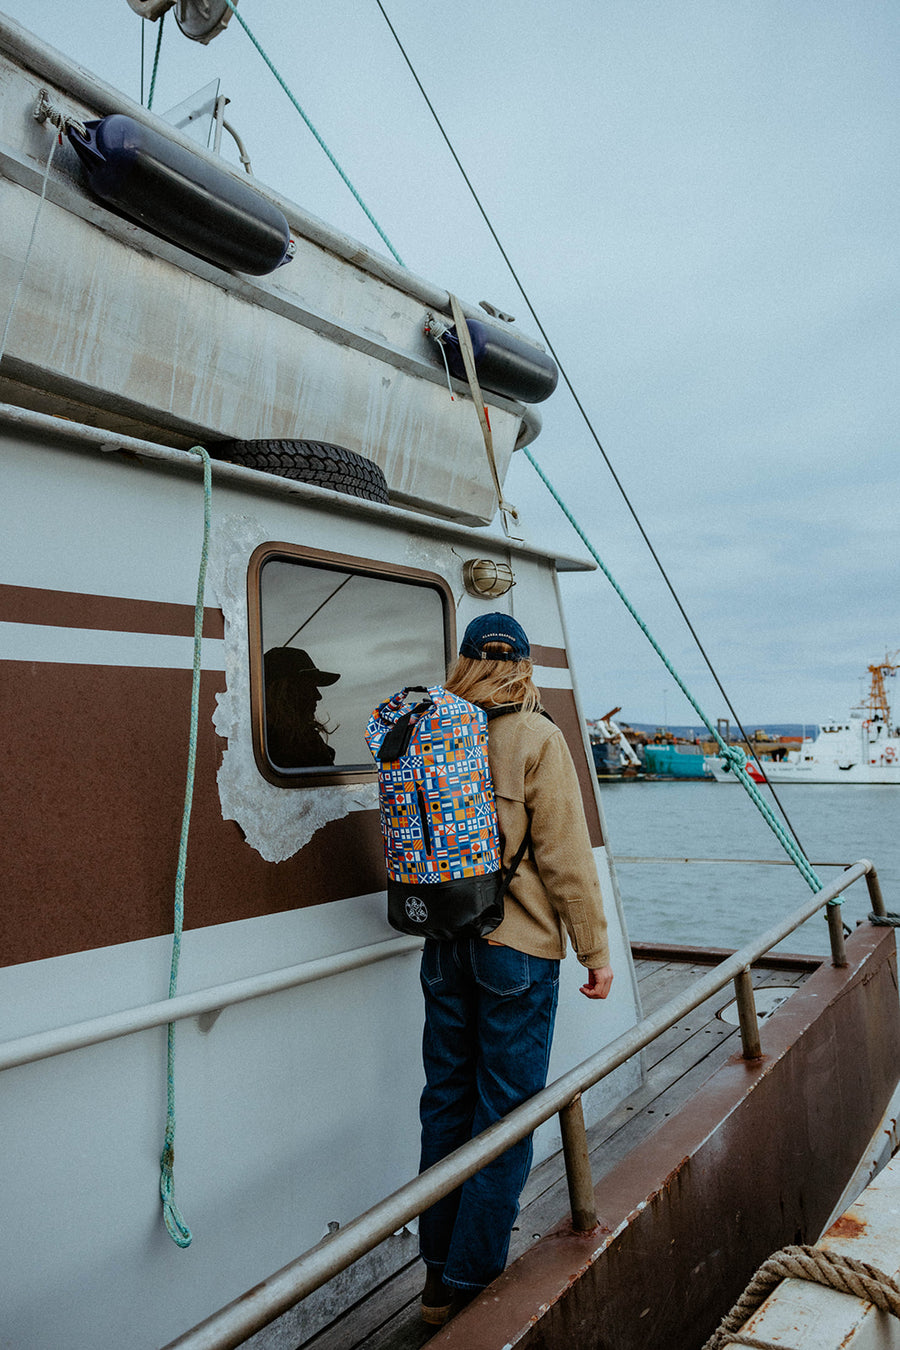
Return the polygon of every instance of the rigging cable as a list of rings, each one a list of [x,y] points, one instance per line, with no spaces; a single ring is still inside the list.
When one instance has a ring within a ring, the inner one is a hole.
[[[299,103],[265,51],[244,20],[232,0],[224,0],[231,12],[237,20],[320,146],[387,247],[394,258],[400,266],[405,266],[400,256],[323,139]]]
[[[742,739],[750,746],[746,732],[692,623],[618,475],[615,470],[550,338],[545,329],[475,189],[458,156],[401,40],[387,14],[381,0],[375,1],[414,79],[488,229],[552,356],[584,422],[680,613],[735,722]],[[755,755],[758,766],[794,839],[803,848],[783,805]],[[538,468],[531,455],[526,455],[531,464]]]
[[[158,69],[160,56],[164,22],[166,17],[167,10],[162,15],[159,21],[159,27],[149,90],[147,105],[148,110],[152,109],[153,100]]]
[[[687,699],[715,739],[728,766],[745,789],[791,859],[814,892],[821,890],[823,885],[795,835],[791,840],[745,770],[746,756],[740,748],[726,744],[718,731],[714,729],[700,706],[610,571],[527,448],[523,452],[589,551]],[[841,903],[839,898],[829,904]]]
[[[0,363],[2,361],[12,320],[20,295],[25,276],[28,268],[37,232],[38,225],[46,197],[50,170],[57,145],[61,139],[61,128],[58,136],[54,135],[51,140],[50,149],[43,172],[41,190],[37,208],[33,218],[31,231],[23,262],[7,315],[2,335],[0,339]]]

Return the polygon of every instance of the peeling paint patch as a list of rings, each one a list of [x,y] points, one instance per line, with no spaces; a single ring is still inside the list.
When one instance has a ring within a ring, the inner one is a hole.
[[[282,862],[301,850],[321,827],[354,811],[378,809],[377,788],[374,783],[292,790],[285,790],[267,782],[259,772],[253,755],[249,689],[249,636],[246,590],[247,565],[254,549],[271,535],[250,515],[238,515],[216,525],[210,542],[209,585],[225,617],[225,692],[218,695],[213,721],[217,733],[228,742],[217,777],[223,819],[237,821],[248,843],[268,862]]]

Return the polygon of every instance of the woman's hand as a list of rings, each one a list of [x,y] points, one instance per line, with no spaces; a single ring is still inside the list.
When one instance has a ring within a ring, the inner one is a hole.
[[[601,968],[589,968],[587,972],[588,977],[586,983],[580,987],[580,992],[590,999],[604,999],[608,996],[613,980],[613,969],[608,965]]]

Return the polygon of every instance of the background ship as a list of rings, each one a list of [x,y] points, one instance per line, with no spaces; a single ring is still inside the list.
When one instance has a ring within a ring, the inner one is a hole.
[[[900,784],[900,728],[892,711],[886,681],[896,678],[898,666],[895,662],[900,653],[896,652],[868,667],[870,682],[867,698],[844,721],[823,723],[817,738],[804,738],[800,749],[776,757],[763,755],[761,767],[754,772],[762,780],[762,772],[771,783],[796,783],[874,785]],[[711,755],[705,762],[711,775],[719,782],[736,782],[734,776],[720,757]],[[753,773],[752,763],[747,770]]]

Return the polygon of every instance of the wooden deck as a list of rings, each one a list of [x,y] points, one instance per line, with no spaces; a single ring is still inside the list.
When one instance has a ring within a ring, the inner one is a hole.
[[[739,1028],[717,1015],[734,997],[730,985],[668,1030],[644,1051],[644,1084],[587,1132],[595,1184],[601,1182],[605,1173],[697,1093],[700,1087],[723,1062],[741,1050]],[[312,1337],[294,1346],[292,1350],[419,1350],[435,1332],[419,1320],[419,1301],[425,1268],[416,1258]],[[561,1154],[556,1154],[534,1169],[525,1185],[517,1227],[513,1232],[509,1260],[515,1260],[542,1234],[559,1222],[568,1211],[568,1196]],[[702,953],[706,960],[692,960],[663,951],[654,957],[641,955],[638,948],[635,963],[644,1015],[649,1015],[709,971],[711,953]],[[793,989],[804,981],[822,958],[777,961],[778,969],[764,963],[752,973],[756,989]],[[761,1022],[764,1017],[764,996],[759,999]]]

